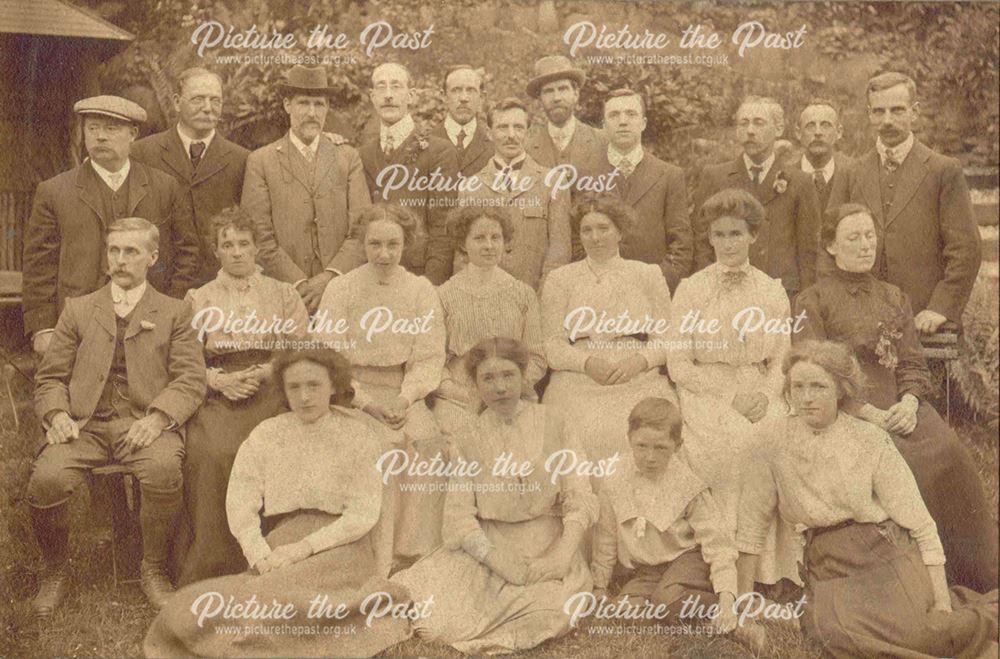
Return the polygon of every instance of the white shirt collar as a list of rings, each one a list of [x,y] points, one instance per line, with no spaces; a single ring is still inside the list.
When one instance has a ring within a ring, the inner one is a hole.
[[[97,164],[94,160],[87,158],[94,170],[100,177],[112,190],[117,191],[123,184],[127,178],[130,171],[130,159],[126,159],[126,161],[122,168],[116,172],[111,172]]]
[[[829,183],[835,171],[835,158],[831,157],[827,163],[817,171],[805,155],[803,155],[801,159],[801,168],[804,173],[811,175],[816,171],[822,172],[825,183]]]
[[[179,136],[183,144],[185,153],[190,156],[190,147],[193,142],[200,142],[204,143],[206,152],[216,133],[216,129],[212,129],[208,136],[199,139],[191,138],[184,133],[179,122],[176,127]]]
[[[505,161],[503,157],[498,154],[494,155],[495,165],[497,164],[501,165],[500,169],[506,166],[513,166],[526,160],[527,156],[526,152],[522,151],[520,155],[516,157],[509,162]]]
[[[380,143],[384,151],[386,144],[386,138],[391,134],[393,141],[393,148],[396,149],[406,140],[415,128],[415,124],[411,115],[408,114],[391,126],[387,126],[383,123],[380,123]]]
[[[911,150],[915,142],[914,134],[911,132],[906,139],[900,144],[893,147],[889,147],[883,143],[879,136],[876,141],[876,149],[880,157],[880,161],[884,166],[887,151],[891,149],[897,161],[902,164]]]
[[[609,162],[613,167],[617,168],[623,159],[627,158],[633,167],[637,166],[642,160],[644,156],[644,150],[641,143],[625,154],[618,152],[610,143],[608,146],[608,158]]]
[[[295,148],[299,150],[306,158],[304,152],[309,150],[314,158],[317,154],[321,136],[318,134],[311,144],[307,145],[290,130],[289,133],[290,140]]]
[[[449,113],[444,120],[444,128],[449,138],[453,145],[457,146],[458,140],[458,134],[460,130],[465,130],[465,138],[464,147],[468,147],[472,137],[475,133],[477,128],[477,120],[474,116],[467,124],[459,124]]]
[[[571,115],[567,122],[562,127],[558,127],[551,123],[547,123],[547,130],[550,137],[557,143],[564,138],[566,145],[571,141],[577,126],[577,121],[575,116]]]
[[[759,166],[762,167],[761,177],[760,180],[763,181],[767,176],[771,167],[774,163],[776,157],[774,152],[772,151],[771,155]],[[751,167],[757,166],[744,152],[743,158],[748,178],[751,178]]]
[[[123,289],[112,280],[111,287],[112,300],[123,300],[123,302],[114,302],[114,309],[117,316],[123,318],[131,312],[141,299],[145,293],[147,282],[143,281],[140,285],[128,290]]]

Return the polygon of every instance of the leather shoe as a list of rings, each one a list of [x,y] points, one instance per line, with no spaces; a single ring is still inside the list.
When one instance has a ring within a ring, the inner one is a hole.
[[[176,590],[167,576],[162,565],[149,563],[144,560],[140,566],[140,586],[150,604],[157,610],[161,609],[169,598]]]
[[[40,584],[38,593],[32,601],[32,606],[37,617],[44,618],[51,616],[65,597],[67,588],[67,574],[65,568],[57,568],[49,571]]]

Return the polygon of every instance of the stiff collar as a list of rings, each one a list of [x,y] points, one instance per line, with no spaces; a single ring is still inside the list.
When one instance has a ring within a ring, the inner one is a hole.
[[[801,159],[801,168],[804,173],[811,175],[816,171],[822,172],[825,182],[829,183],[833,176],[835,171],[835,158],[831,157],[825,165],[817,170],[804,154]]]
[[[567,144],[571,141],[577,126],[577,119],[572,115],[562,127],[558,127],[548,121],[547,130],[550,137],[556,142],[564,139]]]
[[[293,131],[289,130],[289,137],[292,144],[302,155],[308,159],[311,157],[306,156],[306,151],[311,152],[313,159],[317,154],[321,138],[320,134],[308,145],[295,135]]]
[[[904,161],[913,147],[915,140],[912,131],[903,142],[893,147],[889,147],[882,142],[881,137],[878,137],[876,141],[876,149],[880,157],[881,164],[885,167],[886,159],[890,152],[896,161],[901,165]]]
[[[508,167],[520,169],[518,165],[522,163],[526,160],[527,156],[526,152],[522,151],[521,154],[509,162],[505,162],[502,156],[498,154],[494,155],[493,161],[494,166],[499,170]]]
[[[461,130],[465,132],[465,138],[463,148],[467,148],[470,144],[471,140],[477,129],[477,118],[473,117],[467,124],[459,124],[449,113],[444,120],[444,128],[448,137],[454,146],[458,146],[458,134]]]
[[[113,281],[111,283],[111,294],[115,312],[120,317],[125,317],[132,311],[144,295],[147,285],[146,281],[131,289],[125,290]]]
[[[388,126],[380,122],[380,144],[384,150],[388,137],[391,136],[393,143],[393,150],[398,149],[403,142],[408,138],[415,128],[415,123],[411,115],[408,114],[394,124]]]
[[[644,156],[644,150],[641,143],[635,146],[632,150],[627,153],[619,153],[610,143],[608,146],[607,156],[610,164],[618,170],[620,165],[623,159],[627,159],[634,169],[642,160]]]
[[[190,154],[191,143],[198,142],[204,143],[206,151],[214,138],[217,130],[213,129],[206,137],[198,139],[187,136],[183,130],[179,122],[176,127],[177,132],[182,142],[186,154]]]
[[[752,180],[752,175],[751,168],[757,166],[762,167],[760,181],[763,181],[767,176],[776,159],[775,153],[772,151],[771,155],[762,163],[758,165],[751,160],[745,153],[742,156],[748,178]]]
[[[92,159],[87,158],[96,173],[112,190],[117,191],[123,184],[127,178],[131,168],[130,159],[126,159],[124,166],[116,172],[112,172],[99,165]],[[117,176],[117,181],[114,180]]]

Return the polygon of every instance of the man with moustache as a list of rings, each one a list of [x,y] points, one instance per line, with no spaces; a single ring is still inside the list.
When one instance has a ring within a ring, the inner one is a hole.
[[[32,605],[38,617],[50,616],[65,597],[70,523],[68,500],[90,470],[114,461],[127,466],[141,485],[139,521],[142,535],[141,587],[152,607],[159,609],[174,590],[164,570],[182,499],[182,461],[185,444],[180,429],[203,401],[206,391],[205,365],[189,307],[185,302],[165,296],[147,283],[146,274],[158,259],[158,245],[162,243],[157,226],[142,218],[118,218],[108,226],[105,241],[111,281],[93,293],[67,299],[48,348],[36,373],[35,410],[45,430],[26,490],[32,524],[47,569]]]
[[[588,175],[602,176],[615,182],[610,191],[617,194],[637,212],[638,222],[631,233],[624,236],[620,248],[622,257],[659,265],[671,291],[675,290],[681,278],[689,274],[692,261],[692,231],[689,217],[687,191],[683,171],[678,167],[662,160],[643,148],[642,134],[646,126],[645,102],[639,94],[629,89],[618,89],[610,93],[604,104],[604,132],[609,144],[601,157],[598,172],[583,172]],[[578,236],[574,235],[574,259],[581,259],[584,255]]]
[[[578,120],[574,114],[578,105],[580,88],[585,80],[585,72],[572,66],[569,59],[563,56],[545,56],[535,62],[534,77],[527,83],[527,92],[529,96],[540,100],[547,118],[547,123],[534,125],[528,135],[525,145],[526,153],[543,166],[551,168],[563,164],[573,165],[579,172],[597,170],[608,143],[600,131]]]
[[[922,333],[934,333],[946,320],[959,324],[981,263],[981,243],[965,178],[959,161],[935,152],[914,137],[913,128],[919,114],[915,82],[904,73],[888,72],[870,78],[866,89],[870,125],[877,134],[875,147],[858,159],[852,169],[831,191],[830,208],[849,201],[865,204],[872,212],[876,225],[878,252],[873,272],[877,277],[900,287],[909,297],[915,313],[915,325]]]
[[[445,102],[447,109],[447,114],[443,122],[430,131],[432,136],[448,139],[454,147],[458,163],[458,170],[464,177],[471,177],[480,171],[488,162],[494,151],[493,145],[489,138],[487,129],[477,120],[483,101],[483,72],[468,65],[457,65],[450,68],[444,79]]]
[[[518,98],[506,98],[489,111],[488,122],[496,153],[476,176],[480,184],[475,191],[460,192],[459,205],[508,208],[514,230],[513,241],[499,263],[505,270],[518,279],[539,290],[546,275],[554,269],[569,262],[571,253],[569,213],[569,198],[566,190],[554,190],[547,179],[550,169],[539,164],[524,151],[524,141],[529,122],[527,108]]]
[[[798,167],[806,174],[812,178],[819,199],[821,211],[827,208],[831,191],[838,181],[845,176],[852,163],[849,157],[836,149],[836,143],[843,137],[843,128],[839,119],[839,114],[832,102],[824,99],[813,99],[802,111],[795,129],[795,133],[803,151]]]
[[[819,201],[812,180],[796,168],[783,166],[775,160],[774,143],[784,130],[784,117],[782,108],[775,100],[764,97],[749,96],[741,103],[736,116],[737,139],[743,147],[743,153],[734,161],[705,167],[695,196],[694,249],[694,269],[699,270],[712,262],[714,256],[708,237],[708,228],[700,216],[701,205],[711,195],[725,188],[742,188],[751,192],[765,208],[766,216],[750,252],[750,263],[772,277],[780,280],[790,298],[813,283],[815,279],[820,223]]]
[[[404,248],[401,264],[414,274],[423,275],[436,285],[443,283],[451,274],[453,266],[453,249],[447,234],[446,221],[448,210],[456,203],[458,178],[458,158],[455,147],[448,139],[432,135],[417,127],[409,111],[415,99],[412,77],[407,68],[395,62],[378,65],[372,72],[370,97],[379,117],[379,132],[358,146],[365,176],[373,201],[394,203],[408,208],[415,214],[426,237],[415,240]],[[364,249],[359,239],[349,238],[343,251],[331,264],[341,273],[365,263]],[[406,184],[395,190],[385,189],[390,180],[427,183],[434,172],[438,172],[440,179],[451,190],[439,191],[434,189],[410,190]]]
[[[344,247],[352,216],[372,204],[358,153],[353,147],[336,142],[323,132],[332,92],[324,68],[295,65],[280,86],[283,96],[283,107],[290,119],[290,130],[282,138],[253,152],[248,156],[241,204],[254,220],[259,232],[258,260],[267,275],[294,284],[310,312],[315,311],[328,282],[342,270],[335,263],[335,257]]]
[[[172,175],[181,186],[198,234],[200,246],[200,270],[193,286],[199,286],[213,279],[220,266],[213,249],[211,218],[223,209],[238,204],[243,183],[246,159],[249,151],[227,139],[216,130],[222,114],[223,94],[221,78],[207,69],[196,67],[181,71],[177,81],[178,89],[172,99],[178,118],[176,126],[139,140],[133,145],[131,154],[134,159]]]
[[[140,106],[124,98],[104,95],[77,101],[73,110],[80,116],[87,158],[81,165],[41,183],[36,190],[33,209],[26,226],[23,259],[23,321],[36,353],[44,354],[52,338],[52,332],[65,299],[95,291],[109,280],[105,246],[105,229],[118,218],[141,217],[157,225],[159,237],[158,258],[150,270],[149,281],[160,290],[180,299],[196,282],[199,246],[189,207],[177,182],[168,174],[131,159],[130,151],[139,129],[138,124],[146,120],[146,112]]]

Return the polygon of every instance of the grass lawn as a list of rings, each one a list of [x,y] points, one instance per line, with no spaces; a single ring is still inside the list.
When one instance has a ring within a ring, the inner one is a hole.
[[[0,393],[0,475],[3,499],[0,508],[0,656],[140,656],[142,639],[153,615],[136,583],[112,584],[111,556],[107,542],[107,511],[92,507],[86,487],[76,493],[71,503],[73,519],[71,581],[68,599],[52,618],[40,625],[32,615],[29,600],[35,594],[41,560],[31,532],[24,492],[31,464],[31,449],[41,430],[30,408],[30,388],[18,375],[14,382],[14,393],[22,421],[20,432],[15,429],[7,393]],[[641,635],[617,625],[618,633],[608,633],[609,627],[592,622],[571,634],[519,655],[529,657],[668,657],[711,658],[755,656],[742,646],[726,638],[697,638],[661,635]],[[996,434],[983,423],[953,419],[964,442],[970,447],[987,483],[996,515],[997,505],[998,455]],[[818,648],[792,629],[775,623],[769,625],[769,644],[761,656],[794,659],[821,656]],[[450,648],[428,644],[414,639],[388,649],[386,657],[425,656],[456,657],[463,656]],[[4,347],[17,344],[8,328],[0,328]],[[23,365],[31,363],[22,346],[14,361]]]

